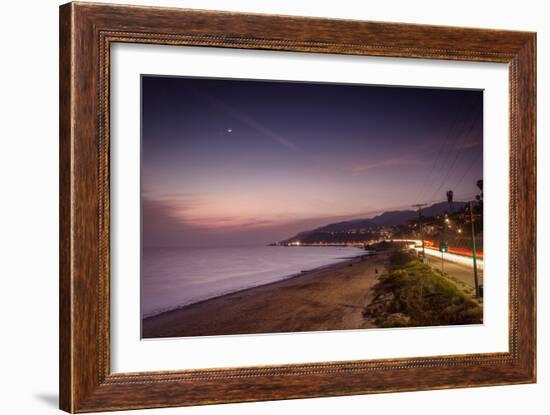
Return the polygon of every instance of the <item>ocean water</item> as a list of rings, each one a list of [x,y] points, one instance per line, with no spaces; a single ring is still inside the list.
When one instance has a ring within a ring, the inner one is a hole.
[[[145,249],[142,256],[141,297],[141,314],[145,317],[214,297],[244,289],[261,285],[284,279],[303,271],[338,262],[365,253],[364,250],[351,247],[267,247],[225,248],[191,248]]]

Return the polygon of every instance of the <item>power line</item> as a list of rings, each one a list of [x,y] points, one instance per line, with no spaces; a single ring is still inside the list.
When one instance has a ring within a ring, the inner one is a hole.
[[[441,156],[443,155],[444,151],[453,131],[457,125],[459,120],[468,112],[463,106],[461,114],[457,112],[456,116],[453,121],[450,125],[444,140],[442,140],[439,150],[430,170],[421,188],[421,191],[419,192],[418,201],[420,201],[424,194],[427,189],[426,188],[431,178],[433,173],[436,169],[436,167],[439,163],[439,160],[442,160]]]
[[[439,193],[445,184],[449,177],[449,175],[452,171],[459,157],[463,152],[466,145],[466,140],[470,134],[473,128],[478,117],[478,115],[474,114],[467,132],[463,137],[462,144],[461,146],[457,148],[456,154],[454,158],[442,180],[440,185],[434,193],[432,199],[434,198],[437,193]]]
[[[446,145],[449,140],[454,133],[455,128],[458,126],[460,118],[461,119],[466,115],[467,115],[470,109],[474,108],[473,103],[470,107],[462,108],[462,112],[459,114],[457,110],[457,115],[452,124],[450,125],[444,140],[441,141],[441,145],[437,154],[437,156],[434,160],[432,167],[429,171],[418,195],[418,201],[420,201],[428,189],[426,187],[430,181],[433,173],[438,165],[440,160],[444,160],[443,156],[445,148],[449,148]]]
[[[475,157],[472,160],[467,169],[466,169],[461,177],[454,187],[455,189],[459,187],[462,183],[464,179],[470,170],[480,158],[483,154],[483,152],[479,152],[481,153],[477,153]]]

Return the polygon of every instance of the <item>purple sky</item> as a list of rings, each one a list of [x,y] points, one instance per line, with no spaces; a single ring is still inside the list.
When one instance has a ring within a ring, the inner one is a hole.
[[[482,178],[482,130],[483,96],[481,91],[259,81],[142,76],[142,212],[143,246],[148,247],[184,246],[261,245],[287,238],[300,231],[339,220],[370,216],[386,210],[410,209],[412,204],[420,202],[430,203],[444,200],[446,191],[452,188],[456,200],[466,200],[476,193],[475,180]]]

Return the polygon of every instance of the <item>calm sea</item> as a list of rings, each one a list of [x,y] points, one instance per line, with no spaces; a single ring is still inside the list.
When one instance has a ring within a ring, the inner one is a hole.
[[[226,248],[191,248],[147,249],[143,251],[141,291],[141,311],[143,316],[149,316],[206,299],[232,292],[284,279],[302,271],[338,262],[348,258],[364,254],[366,251],[350,247],[269,247]]]

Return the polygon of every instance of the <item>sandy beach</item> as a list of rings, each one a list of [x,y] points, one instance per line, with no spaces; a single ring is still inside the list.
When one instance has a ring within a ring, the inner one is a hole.
[[[356,329],[374,327],[362,315],[363,309],[372,299],[371,289],[385,269],[387,258],[386,253],[372,256],[362,256],[320,268],[304,271],[298,275],[273,283],[217,297],[144,319],[142,323],[142,338],[148,338],[263,333]]]

